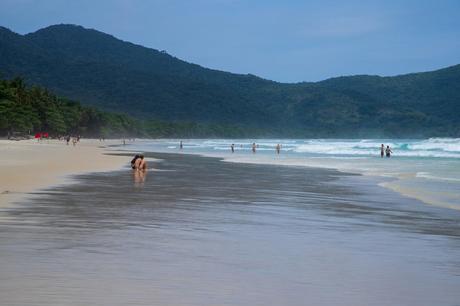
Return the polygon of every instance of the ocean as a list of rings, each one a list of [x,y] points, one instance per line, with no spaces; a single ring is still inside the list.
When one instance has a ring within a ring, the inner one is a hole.
[[[129,150],[147,152],[176,152],[196,154],[207,156],[221,157],[230,162],[253,163],[304,166],[336,169],[342,171],[381,178],[380,184],[406,196],[418,199],[428,204],[454,209],[460,209],[460,138],[432,138],[423,140],[405,139],[183,139],[183,150],[179,149],[179,139],[150,140],[138,140],[125,148]],[[380,144],[389,145],[393,152],[392,158],[380,158]],[[277,155],[274,149],[278,143],[282,146],[281,154]],[[257,144],[256,154],[252,154],[251,146],[253,142]],[[231,155],[230,146],[233,142],[235,146],[235,153]]]

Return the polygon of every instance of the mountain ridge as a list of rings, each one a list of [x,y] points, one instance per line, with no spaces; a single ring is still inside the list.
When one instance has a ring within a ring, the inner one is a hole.
[[[207,68],[181,60],[158,50],[123,41],[103,32],[74,25],[54,25],[22,36],[6,28],[0,29],[0,73],[7,77],[22,76],[30,83],[47,87],[64,96],[106,109],[125,112],[138,117],[166,120],[234,124],[265,129],[269,135],[321,136],[332,137],[350,133],[367,135],[414,136],[460,135],[455,113],[460,113],[460,64],[432,71],[384,77],[368,75],[340,76],[316,82],[282,83],[268,80],[249,74],[236,74]]]
[[[58,29],[58,30],[67,29],[78,30],[82,32],[90,32],[136,47],[151,50],[182,62],[188,64],[192,65],[211,71],[227,73],[239,76],[249,76],[274,83],[295,85],[300,84],[310,84],[321,83],[330,80],[346,78],[363,77],[391,78],[437,72],[439,71],[448,70],[452,68],[460,69],[460,64],[457,64],[432,70],[405,73],[403,74],[384,76],[373,74],[361,74],[349,75],[333,76],[322,80],[316,81],[283,82],[263,78],[250,73],[245,74],[239,73],[227,72],[223,70],[208,68],[201,65],[185,61],[174,56],[164,51],[150,47],[146,47],[140,44],[134,43],[115,37],[114,35],[108,34],[92,28],[86,28],[80,25],[74,24],[55,24],[36,30],[36,31],[24,34],[20,34],[6,27],[0,25],[0,31],[2,30],[21,37],[32,37],[42,33],[47,33],[51,30]]]

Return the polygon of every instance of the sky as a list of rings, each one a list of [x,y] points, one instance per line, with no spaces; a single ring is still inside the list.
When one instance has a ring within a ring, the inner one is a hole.
[[[460,0],[400,0],[368,1],[346,0],[341,1],[259,0],[68,0],[0,0],[0,25],[23,35],[53,24],[67,23],[80,25],[111,34],[118,38],[158,50],[164,50],[178,58],[210,68],[243,74],[250,73],[267,79],[283,82],[317,81],[338,76],[362,74],[380,75],[384,76],[433,70],[460,63]]]

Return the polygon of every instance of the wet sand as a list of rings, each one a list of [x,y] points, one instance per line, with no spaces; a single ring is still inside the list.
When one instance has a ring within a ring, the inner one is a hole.
[[[31,199],[0,210],[0,305],[275,305],[460,305],[460,212],[425,205],[384,189],[368,178],[331,170],[268,165],[225,163],[218,159],[190,155],[154,154],[160,161],[150,165],[156,167],[144,177],[133,175],[130,169],[112,172],[78,176],[75,184],[62,186],[36,192]]]

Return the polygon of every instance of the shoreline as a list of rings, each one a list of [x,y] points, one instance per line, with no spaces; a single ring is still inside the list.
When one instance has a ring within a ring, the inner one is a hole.
[[[30,192],[57,185],[71,183],[71,176],[85,173],[115,171],[120,169],[129,162],[129,158],[123,155],[133,152],[130,145],[134,145],[138,143],[129,143],[125,146],[121,145],[121,140],[108,140],[101,142],[96,139],[83,139],[75,147],[71,144],[67,146],[65,141],[51,140],[45,140],[39,143],[35,140],[24,140],[20,141],[0,140],[0,167],[2,171],[0,175],[0,208],[4,207],[27,196]],[[441,202],[429,197],[425,198],[413,190],[398,185],[399,178],[382,176],[349,169],[342,169],[333,165],[327,167],[311,163],[305,164],[305,160],[284,160],[283,164],[274,160],[265,158],[254,160],[247,156],[230,156],[224,153],[184,152],[173,152],[161,150],[145,151],[151,153],[165,153],[193,155],[208,157],[220,158],[222,162],[288,166],[307,168],[320,168],[334,170],[346,174],[358,175],[376,180],[376,185],[405,197],[417,200],[423,204],[435,207],[459,211],[458,207]]]
[[[392,192],[395,192],[407,198],[414,199],[425,205],[452,210],[460,211],[460,207],[451,203],[455,199],[446,197],[440,197],[440,194],[429,193],[426,189],[422,191],[405,186],[406,181],[416,179],[416,173],[408,173],[403,176],[399,175],[378,174],[376,171],[360,171],[359,168],[343,167],[339,167],[333,163],[326,166],[312,160],[308,161],[304,159],[292,158],[294,159],[285,159],[284,156],[275,158],[262,155],[255,159],[248,155],[231,155],[221,152],[195,152],[185,151],[173,152],[169,150],[156,149],[148,152],[155,153],[166,153],[189,154],[207,157],[214,157],[221,158],[223,162],[255,164],[294,166],[308,168],[319,168],[335,170],[342,173],[358,175],[378,180],[377,185]]]
[[[0,207],[5,207],[25,197],[30,193],[43,188],[70,182],[70,176],[85,173],[111,171],[120,169],[129,162],[127,156],[118,156],[107,147],[111,145],[119,144],[120,140],[108,140],[101,142],[95,139],[82,139],[75,147],[71,144],[66,145],[66,141],[53,140],[38,141],[32,140],[13,141],[9,140],[0,140],[0,166],[2,170],[0,174]]]
[[[376,180],[376,185],[377,185],[389,191],[394,192],[402,196],[410,199],[414,199],[426,205],[434,207],[459,211],[460,207],[446,203],[437,199],[433,196],[429,196],[422,194],[416,190],[407,188],[401,185],[403,177],[395,176],[391,177],[383,175],[378,175],[374,173],[370,173],[363,171],[348,169],[343,169],[339,167],[330,166],[330,167],[308,164],[302,164],[294,162],[291,164],[278,164],[267,161],[252,161],[245,159],[236,160],[231,158],[224,158],[223,161],[237,163],[247,163],[271,165],[278,165],[293,166],[309,168],[318,168],[334,170],[344,174],[349,174],[356,175]],[[413,175],[409,175],[410,178],[414,178],[415,174]]]

